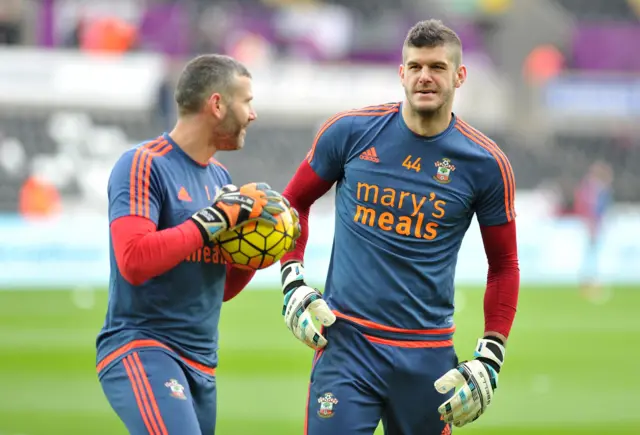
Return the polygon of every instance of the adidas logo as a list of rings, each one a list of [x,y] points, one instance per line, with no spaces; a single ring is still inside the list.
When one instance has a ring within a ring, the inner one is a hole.
[[[376,163],[380,161],[378,157],[376,152],[375,147],[372,147],[367,150],[361,153],[359,157],[360,159],[370,161]]]
[[[182,201],[190,202],[193,200],[192,199],[189,194],[184,187],[181,187],[178,193],[178,199]]]

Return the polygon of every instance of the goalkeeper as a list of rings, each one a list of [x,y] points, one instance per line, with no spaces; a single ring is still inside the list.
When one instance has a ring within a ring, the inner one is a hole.
[[[254,273],[225,265],[216,243],[217,237],[224,230],[257,219],[273,222],[286,207],[280,195],[264,183],[253,183],[237,188],[233,186],[228,171],[212,157],[215,152],[240,149],[243,145],[247,127],[256,117],[251,105],[251,76],[243,65],[226,56],[206,55],[196,58],[187,64],[178,82],[176,96],[180,116],[173,130],[125,152],[113,167],[108,186],[110,231],[110,274],[108,306],[104,325],[97,338],[97,373],[107,399],[130,433],[159,435],[176,434],[191,435],[214,434],[216,418],[216,379],[218,324],[222,303],[232,298],[247,285]]]
[[[493,141],[452,113],[453,95],[466,79],[459,37],[437,20],[416,23],[405,40],[400,76],[406,95],[405,101],[344,112],[329,119],[319,131],[311,149],[283,194],[299,212],[303,230],[296,249],[281,259],[284,321],[296,337],[315,350],[305,424],[307,435],[342,434],[372,435],[381,419],[386,435],[443,435],[480,417],[492,403],[505,357],[505,346],[516,311],[519,283],[514,204],[515,183],[509,160]],[[471,360],[459,362],[453,347],[454,279],[458,251],[474,214],[478,219],[489,266],[484,304],[485,324]],[[303,258],[308,232],[309,208],[336,183],[335,232],[324,296],[305,284]],[[312,322],[316,318],[325,328],[317,330]]]

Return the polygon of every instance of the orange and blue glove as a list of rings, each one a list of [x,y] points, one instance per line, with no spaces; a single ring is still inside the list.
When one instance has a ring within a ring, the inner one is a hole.
[[[191,219],[199,228],[206,243],[213,241],[224,231],[244,224],[251,221],[261,220],[273,224],[277,223],[276,216],[286,210],[286,205],[281,194],[275,191],[266,183],[248,183],[239,188],[233,185],[225,185],[219,192],[212,205],[204,208],[192,215]]]

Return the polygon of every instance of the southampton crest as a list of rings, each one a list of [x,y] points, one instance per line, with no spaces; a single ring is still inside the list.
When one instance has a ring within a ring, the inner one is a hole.
[[[329,418],[333,416],[335,411],[334,408],[338,401],[338,400],[332,393],[328,392],[318,398],[318,403],[320,404],[320,408],[317,414],[322,418]]]
[[[434,163],[437,169],[436,175],[433,176],[434,179],[440,183],[445,184],[449,183],[451,180],[451,173],[455,170],[455,166],[451,164],[451,160],[447,158],[443,158],[443,159]]]
[[[170,381],[166,382],[164,385],[171,390],[171,396],[178,399],[185,400],[186,400],[186,397],[184,393],[184,388],[178,381],[174,379],[170,379]]]

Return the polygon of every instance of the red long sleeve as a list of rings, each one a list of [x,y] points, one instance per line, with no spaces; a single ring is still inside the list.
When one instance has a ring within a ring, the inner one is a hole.
[[[495,226],[481,226],[481,232],[489,266],[487,281],[487,286],[484,299],[485,332],[493,331],[508,337],[515,317],[519,291],[520,274],[517,251],[517,241],[515,220],[506,224]]]
[[[148,219],[140,216],[124,216],[113,221],[110,226],[111,236],[116,260],[121,274],[129,282],[134,285],[139,285],[148,280],[165,272],[179,264],[189,255],[204,245],[201,233],[192,221],[188,221],[178,226],[156,232],[156,225]]]
[[[301,164],[283,192],[283,196],[288,199],[292,207],[298,211],[300,219],[301,230],[301,234],[299,238],[296,242],[296,247],[292,252],[285,254],[281,260],[282,264],[293,260],[302,262],[309,232],[308,225],[308,219],[311,205],[331,188],[333,182],[327,181],[318,176],[305,159]]]
[[[229,301],[241,292],[248,284],[255,274],[255,270],[247,270],[227,265],[227,275],[225,284],[223,301]]]

